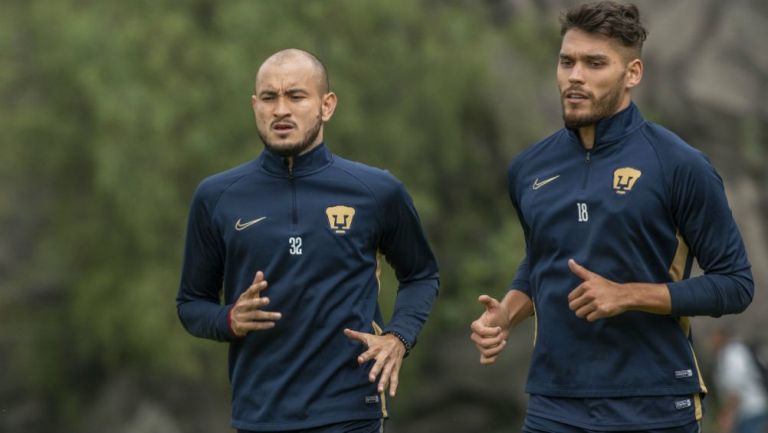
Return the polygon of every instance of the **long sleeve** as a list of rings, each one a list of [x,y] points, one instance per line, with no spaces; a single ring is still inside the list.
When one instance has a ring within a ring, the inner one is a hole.
[[[396,190],[389,194],[385,201],[385,211],[383,220],[384,228],[380,242],[380,249],[395,271],[399,286],[392,317],[383,331],[395,331],[404,337],[413,346],[422,327],[428,316],[438,292],[439,283],[438,266],[422,228],[418,215],[410,197],[399,181]]]
[[[224,265],[224,248],[220,237],[211,223],[211,214],[212,206],[206,198],[206,189],[202,186],[197,190],[193,199],[189,215],[180,286],[177,295],[177,311],[181,322],[187,331],[194,336],[221,341],[228,341],[234,338],[230,331],[227,318],[229,306],[221,305],[220,296]]]
[[[677,166],[672,174],[671,193],[673,204],[673,214],[680,233],[704,272],[704,275],[669,284],[673,315],[702,315],[719,316],[743,311],[752,301],[754,289],[750,265],[747,258],[744,245],[728,204],[721,179],[704,155],[698,154],[684,163]]]
[[[518,290],[524,293],[529,297],[531,297],[531,290],[529,277],[528,258],[527,254],[523,259],[518,266],[517,271],[513,280],[509,287],[510,290]]]
[[[517,215],[525,239],[526,247],[526,254],[519,264],[515,275],[509,287],[509,290],[518,290],[524,293],[529,297],[532,297],[531,291],[529,261],[528,256],[529,230],[525,222],[522,214],[517,196],[515,178],[517,172],[516,161],[512,163],[508,172],[508,189],[509,197]]]

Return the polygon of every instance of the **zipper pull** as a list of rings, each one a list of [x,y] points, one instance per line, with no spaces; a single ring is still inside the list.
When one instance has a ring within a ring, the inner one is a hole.
[[[587,164],[591,163],[590,162],[591,153],[589,150],[587,153],[586,151],[585,162]]]

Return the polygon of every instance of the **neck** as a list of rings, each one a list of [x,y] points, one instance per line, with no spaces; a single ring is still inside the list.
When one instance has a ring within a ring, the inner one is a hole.
[[[293,172],[294,161],[294,157],[293,156],[289,156],[287,157],[286,158],[286,162],[289,173],[292,174]]]
[[[595,134],[596,128],[595,124],[579,128],[578,131],[582,144],[586,150],[591,150],[594,146]]]
[[[300,156],[310,152],[317,147],[323,142],[322,137],[323,136],[319,136],[315,141],[315,142],[300,152],[297,156]]]
[[[582,143],[585,149],[592,150],[594,146],[596,129],[597,121],[596,123],[582,127],[578,128],[578,133]],[[624,110],[631,104],[631,100],[628,93],[620,105],[609,117],[611,117]],[[602,120],[606,118],[600,119]]]
[[[293,174],[294,163],[296,158],[306,154],[310,152],[314,149],[318,147],[323,141],[321,136],[319,136],[318,139],[309,146],[300,152],[298,155],[288,156],[285,157],[285,162],[287,166],[289,173]]]

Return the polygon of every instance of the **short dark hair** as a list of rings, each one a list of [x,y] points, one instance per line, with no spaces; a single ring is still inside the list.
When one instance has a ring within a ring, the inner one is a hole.
[[[633,49],[640,58],[643,43],[647,37],[647,31],[640,22],[640,14],[638,8],[633,4],[623,4],[612,1],[601,1],[583,4],[569,9],[561,15],[561,36],[571,29],[577,29],[589,33],[597,33],[619,41],[623,46]]]

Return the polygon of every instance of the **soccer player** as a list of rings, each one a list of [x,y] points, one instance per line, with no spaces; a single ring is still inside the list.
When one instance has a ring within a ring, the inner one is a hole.
[[[338,97],[329,89],[327,70],[312,53],[290,48],[271,55],[258,70],[252,102],[257,128],[265,148],[256,159],[207,178],[199,185],[192,199],[177,307],[181,323],[193,336],[229,342],[229,373],[232,386],[232,425],[240,432],[297,431],[319,433],[382,433],[386,409],[385,390],[395,397],[402,360],[413,346],[438,292],[438,268],[412,202],[402,184],[389,173],[333,155],[323,142],[324,125],[332,118]],[[392,320],[384,326],[378,303],[380,252],[394,268],[399,284]]]
[[[535,341],[526,387],[529,398],[523,432],[573,433],[599,431],[698,432],[702,413],[701,399],[706,391],[692,345],[689,316],[741,313],[753,298],[753,281],[743,242],[725,197],[722,181],[706,157],[667,129],[645,120],[631,98],[631,90],[642,81],[641,47],[646,36],[637,7],[608,1],[574,6],[563,15],[557,77],[565,127],[520,153],[509,165],[509,193],[525,235],[526,254],[505,297],[500,301],[486,295],[479,296],[485,311],[470,327],[483,364],[493,364],[507,344],[509,329],[529,316],[535,317]],[[690,278],[694,256],[705,274]]]

